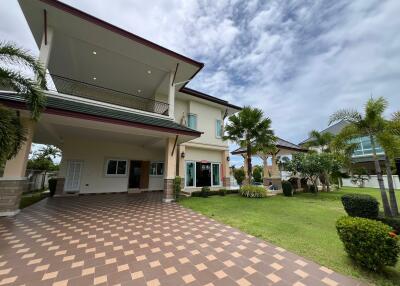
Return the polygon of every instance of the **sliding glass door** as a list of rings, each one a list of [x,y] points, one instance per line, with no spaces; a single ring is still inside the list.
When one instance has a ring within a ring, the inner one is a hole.
[[[208,163],[202,162],[186,161],[185,180],[185,186],[187,187],[220,186],[221,184],[220,163]]]

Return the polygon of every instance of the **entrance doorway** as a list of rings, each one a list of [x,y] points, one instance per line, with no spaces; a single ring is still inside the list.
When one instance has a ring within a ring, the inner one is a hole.
[[[140,188],[140,181],[141,175],[142,161],[130,161],[129,178],[128,187],[129,189]]]
[[[211,163],[206,163],[196,162],[196,187],[211,186]]]

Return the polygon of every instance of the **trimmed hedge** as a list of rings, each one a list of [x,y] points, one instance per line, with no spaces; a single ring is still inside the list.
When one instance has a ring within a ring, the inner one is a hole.
[[[181,186],[182,178],[178,176],[176,176],[173,181],[173,189],[175,201],[179,201],[181,192]]]
[[[380,222],[364,218],[346,216],[339,219],[336,223],[336,228],[339,236],[344,245],[347,254],[358,264],[368,269],[375,270],[381,269],[384,266],[394,266],[397,262],[400,251],[399,238],[392,232],[392,228]]]
[[[53,197],[56,191],[57,180],[56,178],[52,178],[48,180],[48,186],[50,194],[50,197]]]
[[[378,216],[377,220],[382,222],[383,223],[392,227],[397,234],[400,234],[400,217],[385,217],[383,214]]]
[[[346,194],[341,197],[342,203],[346,212],[349,216],[356,217],[360,217],[372,219],[376,219],[378,217],[379,209],[379,204],[377,200],[373,197],[369,195],[363,194]]]
[[[266,197],[266,190],[262,187],[251,185],[245,185],[240,188],[239,192],[242,196],[250,198],[261,198]]]
[[[207,191],[206,195],[208,196],[206,197],[211,196],[219,195],[223,196],[222,192],[224,195],[229,194],[237,194],[238,192],[238,190],[233,190],[221,189],[217,191]],[[195,191],[191,193],[192,198],[193,197],[202,197],[202,192],[200,191]]]
[[[294,192],[292,184],[288,181],[282,181],[282,188],[284,196],[288,196],[290,197],[294,195]]]

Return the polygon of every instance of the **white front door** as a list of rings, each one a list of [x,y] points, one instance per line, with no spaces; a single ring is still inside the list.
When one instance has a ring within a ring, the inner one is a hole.
[[[72,161],[68,161],[66,178],[65,183],[65,188],[64,186],[65,191],[79,191],[80,187],[80,181],[83,164],[83,161],[71,160]]]

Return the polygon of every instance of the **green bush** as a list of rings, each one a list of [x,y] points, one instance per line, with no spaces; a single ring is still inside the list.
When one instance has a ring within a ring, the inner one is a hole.
[[[243,169],[241,168],[239,169],[235,169],[233,173],[234,173],[234,177],[239,185],[243,185],[242,184],[245,178],[245,173]]]
[[[288,181],[282,181],[282,187],[283,193],[285,196],[289,196],[289,197],[293,196],[294,193],[292,184]]]
[[[341,197],[341,200],[345,210],[349,216],[366,218],[375,219],[378,217],[379,208],[379,204],[377,200],[373,197],[369,195],[363,194],[346,194]]]
[[[312,193],[317,193],[318,192],[318,188],[314,185],[309,185],[308,187],[308,191]]]
[[[400,217],[386,217],[382,214],[383,215],[379,215],[377,219],[378,220],[387,225],[391,226],[397,234],[400,234]]]
[[[218,191],[208,191],[207,193],[207,197],[210,196],[218,195],[222,195],[221,192],[222,191],[226,194],[234,194],[238,193],[238,190],[232,190],[222,189]],[[191,196],[194,197],[202,197],[202,194],[204,194],[200,191],[193,191],[192,193],[191,191]]]
[[[347,254],[358,264],[368,269],[375,270],[380,269],[384,266],[393,266],[396,264],[400,250],[399,240],[397,236],[392,232],[392,228],[380,222],[364,218],[354,217],[341,217],[336,223],[336,228],[339,236],[344,245]]]
[[[56,178],[52,178],[48,180],[48,186],[51,198],[52,197],[53,197],[56,191],[57,180]]]
[[[250,198],[261,198],[266,197],[266,190],[262,187],[251,185],[245,185],[240,188],[239,192],[242,196]]]
[[[181,185],[182,181],[181,177],[177,176],[176,176],[173,181],[173,185],[174,197],[176,201],[179,201],[181,190]]]
[[[205,186],[203,188],[202,186],[201,193],[201,197],[205,198],[208,197],[208,196],[210,192],[210,188]]]
[[[227,192],[227,190],[225,189],[220,189],[218,192],[219,195],[221,196],[225,196]]]

